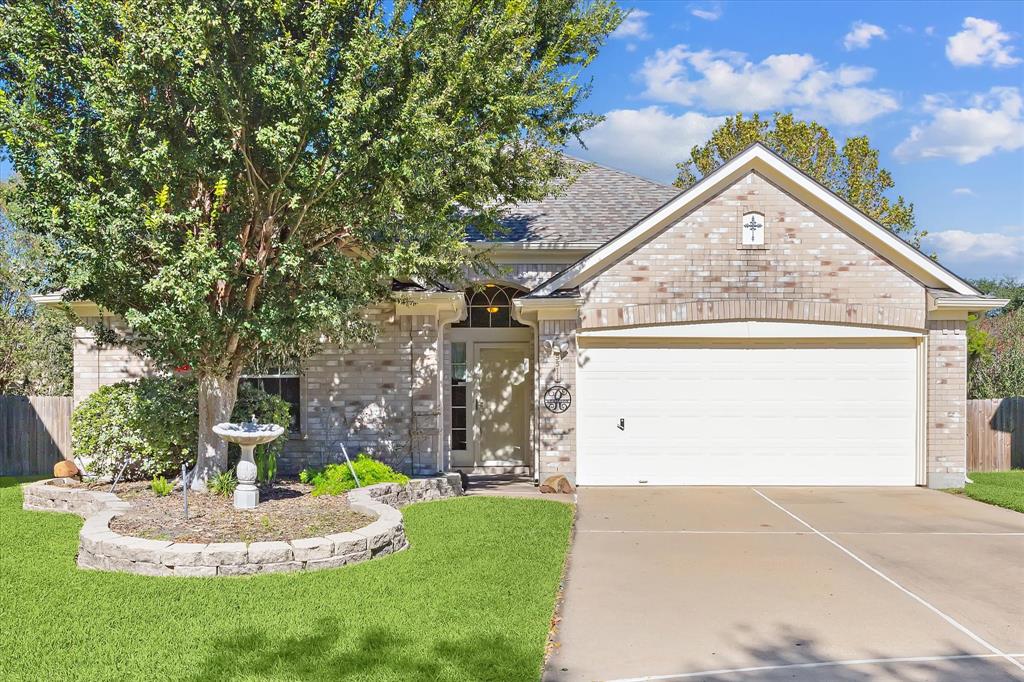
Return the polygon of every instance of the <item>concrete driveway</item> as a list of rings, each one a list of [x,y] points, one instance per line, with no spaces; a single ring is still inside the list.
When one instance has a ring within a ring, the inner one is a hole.
[[[1024,515],[936,491],[912,488],[682,488],[586,488],[579,491],[577,523],[554,652],[545,671],[545,680],[899,680],[1024,680]]]

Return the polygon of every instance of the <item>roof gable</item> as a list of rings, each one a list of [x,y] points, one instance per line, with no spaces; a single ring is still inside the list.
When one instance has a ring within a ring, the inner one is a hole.
[[[926,286],[947,289],[961,294],[978,295],[978,290],[888,230],[872,220],[841,198],[761,144],[755,143],[703,179],[585,257],[535,289],[529,296],[536,297],[549,296],[561,289],[576,287],[586,282],[687,213],[752,171],[760,173],[805,203],[832,223],[881,255]]]

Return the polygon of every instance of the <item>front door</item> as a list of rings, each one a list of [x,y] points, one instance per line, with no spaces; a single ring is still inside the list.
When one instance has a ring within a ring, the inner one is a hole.
[[[475,465],[479,467],[506,466],[526,466],[528,462],[527,434],[528,430],[528,407],[531,389],[531,376],[528,344],[503,344],[476,344],[476,385],[473,421],[473,437],[475,448]]]

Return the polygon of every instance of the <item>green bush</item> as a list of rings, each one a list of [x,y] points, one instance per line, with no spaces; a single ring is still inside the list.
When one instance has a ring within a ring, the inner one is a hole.
[[[208,480],[208,489],[215,494],[223,496],[231,496],[238,484],[234,469],[230,469],[220,473]]]
[[[151,488],[158,498],[169,495],[173,489],[173,485],[167,481],[167,479],[163,476],[155,476],[151,482]]]
[[[305,469],[300,474],[300,480],[313,486],[312,496],[327,495],[336,495],[356,487],[356,483],[346,463],[328,464],[323,470]],[[386,482],[405,484],[409,480],[408,476],[395,471],[388,465],[372,458],[364,453],[360,453],[352,463],[360,483],[365,486]]]
[[[104,476],[114,476],[127,458],[129,465],[124,475],[127,480],[144,480],[155,476],[179,473],[182,463],[192,466],[196,457],[198,421],[196,381],[190,377],[167,376],[143,378],[137,381],[126,381],[100,388],[77,407],[72,417],[72,438],[74,454],[86,461],[88,472]],[[232,417],[234,421],[248,421],[253,413],[259,421],[274,423],[288,428],[290,421],[288,403],[249,384],[242,384]],[[283,438],[257,449],[258,476],[262,470],[261,482],[269,482],[276,473],[276,459],[285,444]]]
[[[72,439],[75,456],[87,462],[87,470],[98,475],[111,476],[116,474],[126,459],[130,462],[124,476],[129,480],[140,480],[179,471],[182,463],[194,461],[197,444],[197,395],[195,382],[173,377],[155,377],[101,387],[78,406],[72,415]]]

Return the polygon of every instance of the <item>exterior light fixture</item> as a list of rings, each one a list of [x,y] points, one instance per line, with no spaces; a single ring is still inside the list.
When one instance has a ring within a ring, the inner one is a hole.
[[[491,306],[486,308],[486,312],[493,314],[498,312],[499,308],[495,306]]]

